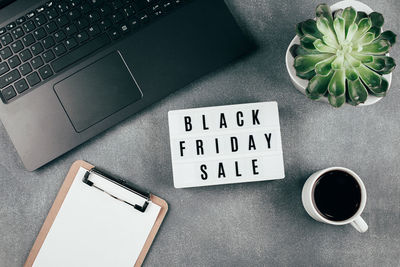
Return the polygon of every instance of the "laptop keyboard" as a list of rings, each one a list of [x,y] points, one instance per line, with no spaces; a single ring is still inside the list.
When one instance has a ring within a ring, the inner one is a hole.
[[[107,0],[61,0],[57,1],[50,1],[12,22],[0,29],[0,87],[2,100],[6,103],[14,99],[31,88],[39,85],[79,60],[107,46],[155,19],[169,12],[188,0],[117,0],[113,1]]]

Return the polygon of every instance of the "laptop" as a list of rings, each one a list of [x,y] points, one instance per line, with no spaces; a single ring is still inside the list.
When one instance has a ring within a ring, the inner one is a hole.
[[[17,0],[0,10],[0,118],[27,170],[33,171],[103,131],[206,74],[224,65],[249,51],[251,44],[238,26],[223,0],[70,0],[46,1]]]

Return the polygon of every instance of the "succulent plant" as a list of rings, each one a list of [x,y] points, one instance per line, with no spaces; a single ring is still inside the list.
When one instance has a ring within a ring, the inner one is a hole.
[[[368,14],[356,10],[352,7],[338,10],[332,13],[329,6],[325,4],[319,4],[316,9],[316,19],[310,19],[298,24],[296,30],[301,42],[292,46],[290,50],[294,58],[294,66],[298,77],[309,80],[306,90],[307,96],[314,100],[324,97],[328,97],[329,103],[336,108],[342,106],[346,101],[354,106],[366,101],[369,94],[379,97],[385,96],[388,89],[388,82],[382,75],[390,73],[396,67],[394,59],[386,55],[396,40],[396,35],[391,31],[381,31],[384,20],[382,14],[375,12]]]

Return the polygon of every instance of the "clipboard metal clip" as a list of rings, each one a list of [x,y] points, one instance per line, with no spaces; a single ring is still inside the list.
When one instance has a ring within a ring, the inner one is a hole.
[[[120,201],[125,203],[133,207],[137,210],[143,213],[144,213],[149,203],[150,199],[150,193],[146,192],[144,192],[133,187],[131,184],[124,180],[112,177],[107,175],[95,168],[86,171],[86,172],[82,180],[84,183],[101,191]],[[133,204],[126,201],[117,197],[95,185],[93,182],[88,179],[91,174],[95,174],[121,187],[145,199],[145,203],[141,206],[137,204]]]

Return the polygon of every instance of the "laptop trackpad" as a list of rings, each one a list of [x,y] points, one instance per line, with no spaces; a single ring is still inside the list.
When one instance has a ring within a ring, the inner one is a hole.
[[[142,94],[128,68],[122,58],[119,52],[113,52],[65,79],[55,85],[54,89],[60,101],[77,132],[81,132],[86,129],[125,107],[141,99]]]

